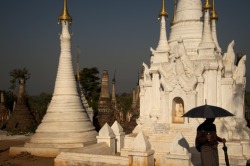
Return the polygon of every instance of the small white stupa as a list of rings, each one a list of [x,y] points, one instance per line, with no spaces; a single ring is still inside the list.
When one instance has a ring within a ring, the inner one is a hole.
[[[53,96],[46,113],[41,123],[38,127],[35,133],[27,143],[21,149],[14,147],[10,150],[13,155],[19,151],[27,151],[36,156],[55,157],[60,151],[75,148],[79,148],[84,147],[91,144],[96,143],[96,139],[97,133],[86,112],[81,101],[81,99],[77,90],[77,85],[74,74],[72,61],[71,50],[71,35],[69,31],[69,26],[72,21],[72,19],[68,12],[67,7],[67,0],[64,0],[64,4],[62,14],[58,17],[58,21],[62,26],[62,31],[60,35],[61,45],[61,51],[57,75],[55,85]]]

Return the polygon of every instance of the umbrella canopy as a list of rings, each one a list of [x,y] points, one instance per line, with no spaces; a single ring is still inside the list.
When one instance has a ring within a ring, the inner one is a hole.
[[[198,118],[212,118],[221,117],[234,116],[233,114],[224,109],[220,107],[209,105],[206,104],[198,107],[196,107],[190,110],[183,115],[183,117]]]

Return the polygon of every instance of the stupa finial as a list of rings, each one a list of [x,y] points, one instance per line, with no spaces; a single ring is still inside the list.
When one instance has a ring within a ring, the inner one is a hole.
[[[163,16],[168,17],[168,13],[165,9],[165,0],[162,0],[162,8],[159,14],[159,17]]]
[[[65,20],[71,23],[72,21],[72,17],[69,15],[67,7],[67,0],[64,0],[64,3],[63,10],[60,16],[58,16],[58,22],[62,22],[60,21]]]
[[[177,0],[175,0],[174,3],[174,13],[173,18],[170,24],[171,24],[171,27],[173,25],[176,18],[176,14],[177,6]]]
[[[113,82],[115,83],[115,80],[116,70],[115,68],[114,75],[112,81]]]
[[[212,9],[212,10],[210,18],[212,20],[218,20],[218,15],[215,10],[215,1],[213,0]]]
[[[206,0],[204,5],[203,6],[203,10],[205,10],[212,9],[212,5],[210,4],[210,0]]]

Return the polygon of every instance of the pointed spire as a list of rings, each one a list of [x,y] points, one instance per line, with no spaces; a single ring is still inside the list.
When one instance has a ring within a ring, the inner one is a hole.
[[[112,81],[113,82],[115,83],[115,80],[116,68],[114,74]]]
[[[218,20],[218,15],[215,10],[215,4],[214,0],[213,0],[212,9],[211,15],[210,18],[212,20]]]
[[[205,10],[212,9],[212,5],[210,4],[210,0],[206,0],[203,6],[203,10]]]
[[[205,4],[203,5],[204,13],[204,15],[203,30],[201,42],[199,46],[201,48],[205,48],[203,47],[210,48],[215,48],[215,44],[212,38],[211,27],[209,15],[210,11],[210,6],[211,6],[209,2],[209,0],[206,0]]]
[[[58,16],[58,22],[62,22],[60,21],[65,20],[69,22],[70,24],[72,21],[72,17],[69,15],[67,7],[67,0],[64,0],[64,4],[62,12],[60,16]]]
[[[161,21],[160,34],[160,39],[158,45],[156,49],[156,51],[165,52],[170,50],[170,48],[168,44],[166,30],[166,26],[165,17],[168,17],[168,14],[166,10],[165,9],[165,5],[164,0],[162,0],[162,9],[159,14],[159,16]]]
[[[115,82],[115,78],[116,70],[115,70],[113,79],[112,80],[112,98],[111,102],[113,106],[116,106],[116,95]]]
[[[214,43],[215,43],[217,52],[221,53],[221,49],[218,42],[217,36],[216,25],[216,21],[218,20],[218,16],[215,10],[215,4],[214,0],[213,1],[213,5],[212,12],[210,16],[211,22],[211,26],[212,36]]]
[[[174,14],[172,20],[170,24],[172,26],[174,24],[176,17],[177,4],[177,0],[175,0],[174,5]]]
[[[168,17],[168,13],[165,9],[165,0],[162,0],[162,8],[159,14],[159,17],[163,16]]]
[[[78,46],[77,51],[77,78],[79,82],[80,80],[80,49]]]

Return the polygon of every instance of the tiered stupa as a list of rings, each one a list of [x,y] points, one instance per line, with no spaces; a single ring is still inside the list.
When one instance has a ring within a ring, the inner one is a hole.
[[[246,56],[242,57],[236,65],[235,62],[234,42],[230,43],[226,52],[223,55],[219,45],[216,32],[216,21],[219,17],[215,11],[215,3],[211,4],[209,0],[206,0],[203,6],[201,0],[179,0],[176,7],[171,27],[170,38],[167,39],[166,25],[165,21],[168,14],[165,8],[163,0],[162,9],[159,14],[160,26],[160,39],[158,45],[155,50],[151,48],[152,54],[149,66],[143,62],[144,72],[143,76],[140,80],[140,116],[137,120],[137,126],[131,135],[126,136],[124,147],[121,151],[121,156],[127,156],[127,152],[132,148],[130,144],[135,134],[142,130],[148,137],[152,147],[155,152],[156,165],[200,165],[200,157],[194,146],[197,126],[205,119],[189,118],[183,118],[182,115],[189,110],[195,107],[205,104],[205,99],[208,104],[218,106],[226,109],[235,115],[235,117],[217,118],[215,122],[217,127],[217,134],[222,137],[227,139],[228,152],[231,165],[246,165],[246,160],[250,158],[250,134],[249,130],[246,126],[246,122],[244,114],[244,97],[246,81],[245,73],[246,69],[245,64],[246,60]],[[219,146],[220,165],[225,164],[223,152]],[[176,138],[181,139],[176,144]]]
[[[107,70],[103,70],[102,77],[101,86],[101,90],[99,99],[98,104],[98,122],[101,128],[105,123],[108,123],[110,126],[114,121],[113,119],[114,111],[111,107],[111,101],[109,91],[109,75]]]
[[[30,132],[35,125],[35,118],[32,114],[27,105],[25,97],[25,83],[24,79],[20,79],[18,96],[16,105],[15,106],[13,109],[13,111],[10,116],[9,119],[6,124],[6,128],[8,131],[15,132]]]
[[[35,133],[31,138],[20,151],[27,151],[34,155],[41,156],[54,157],[61,151],[69,149],[78,148],[84,147],[90,144],[96,143],[96,139],[97,133],[88,116],[84,108],[77,90],[77,86],[74,74],[72,62],[71,49],[71,35],[69,31],[69,26],[72,22],[72,18],[69,14],[67,8],[67,0],[64,0],[64,5],[62,13],[58,18],[58,22],[62,25],[62,31],[60,35],[61,45],[61,52],[59,60],[59,63],[53,96],[46,113],[41,123],[38,127]],[[19,150],[17,148],[12,148],[11,151],[12,154]]]

